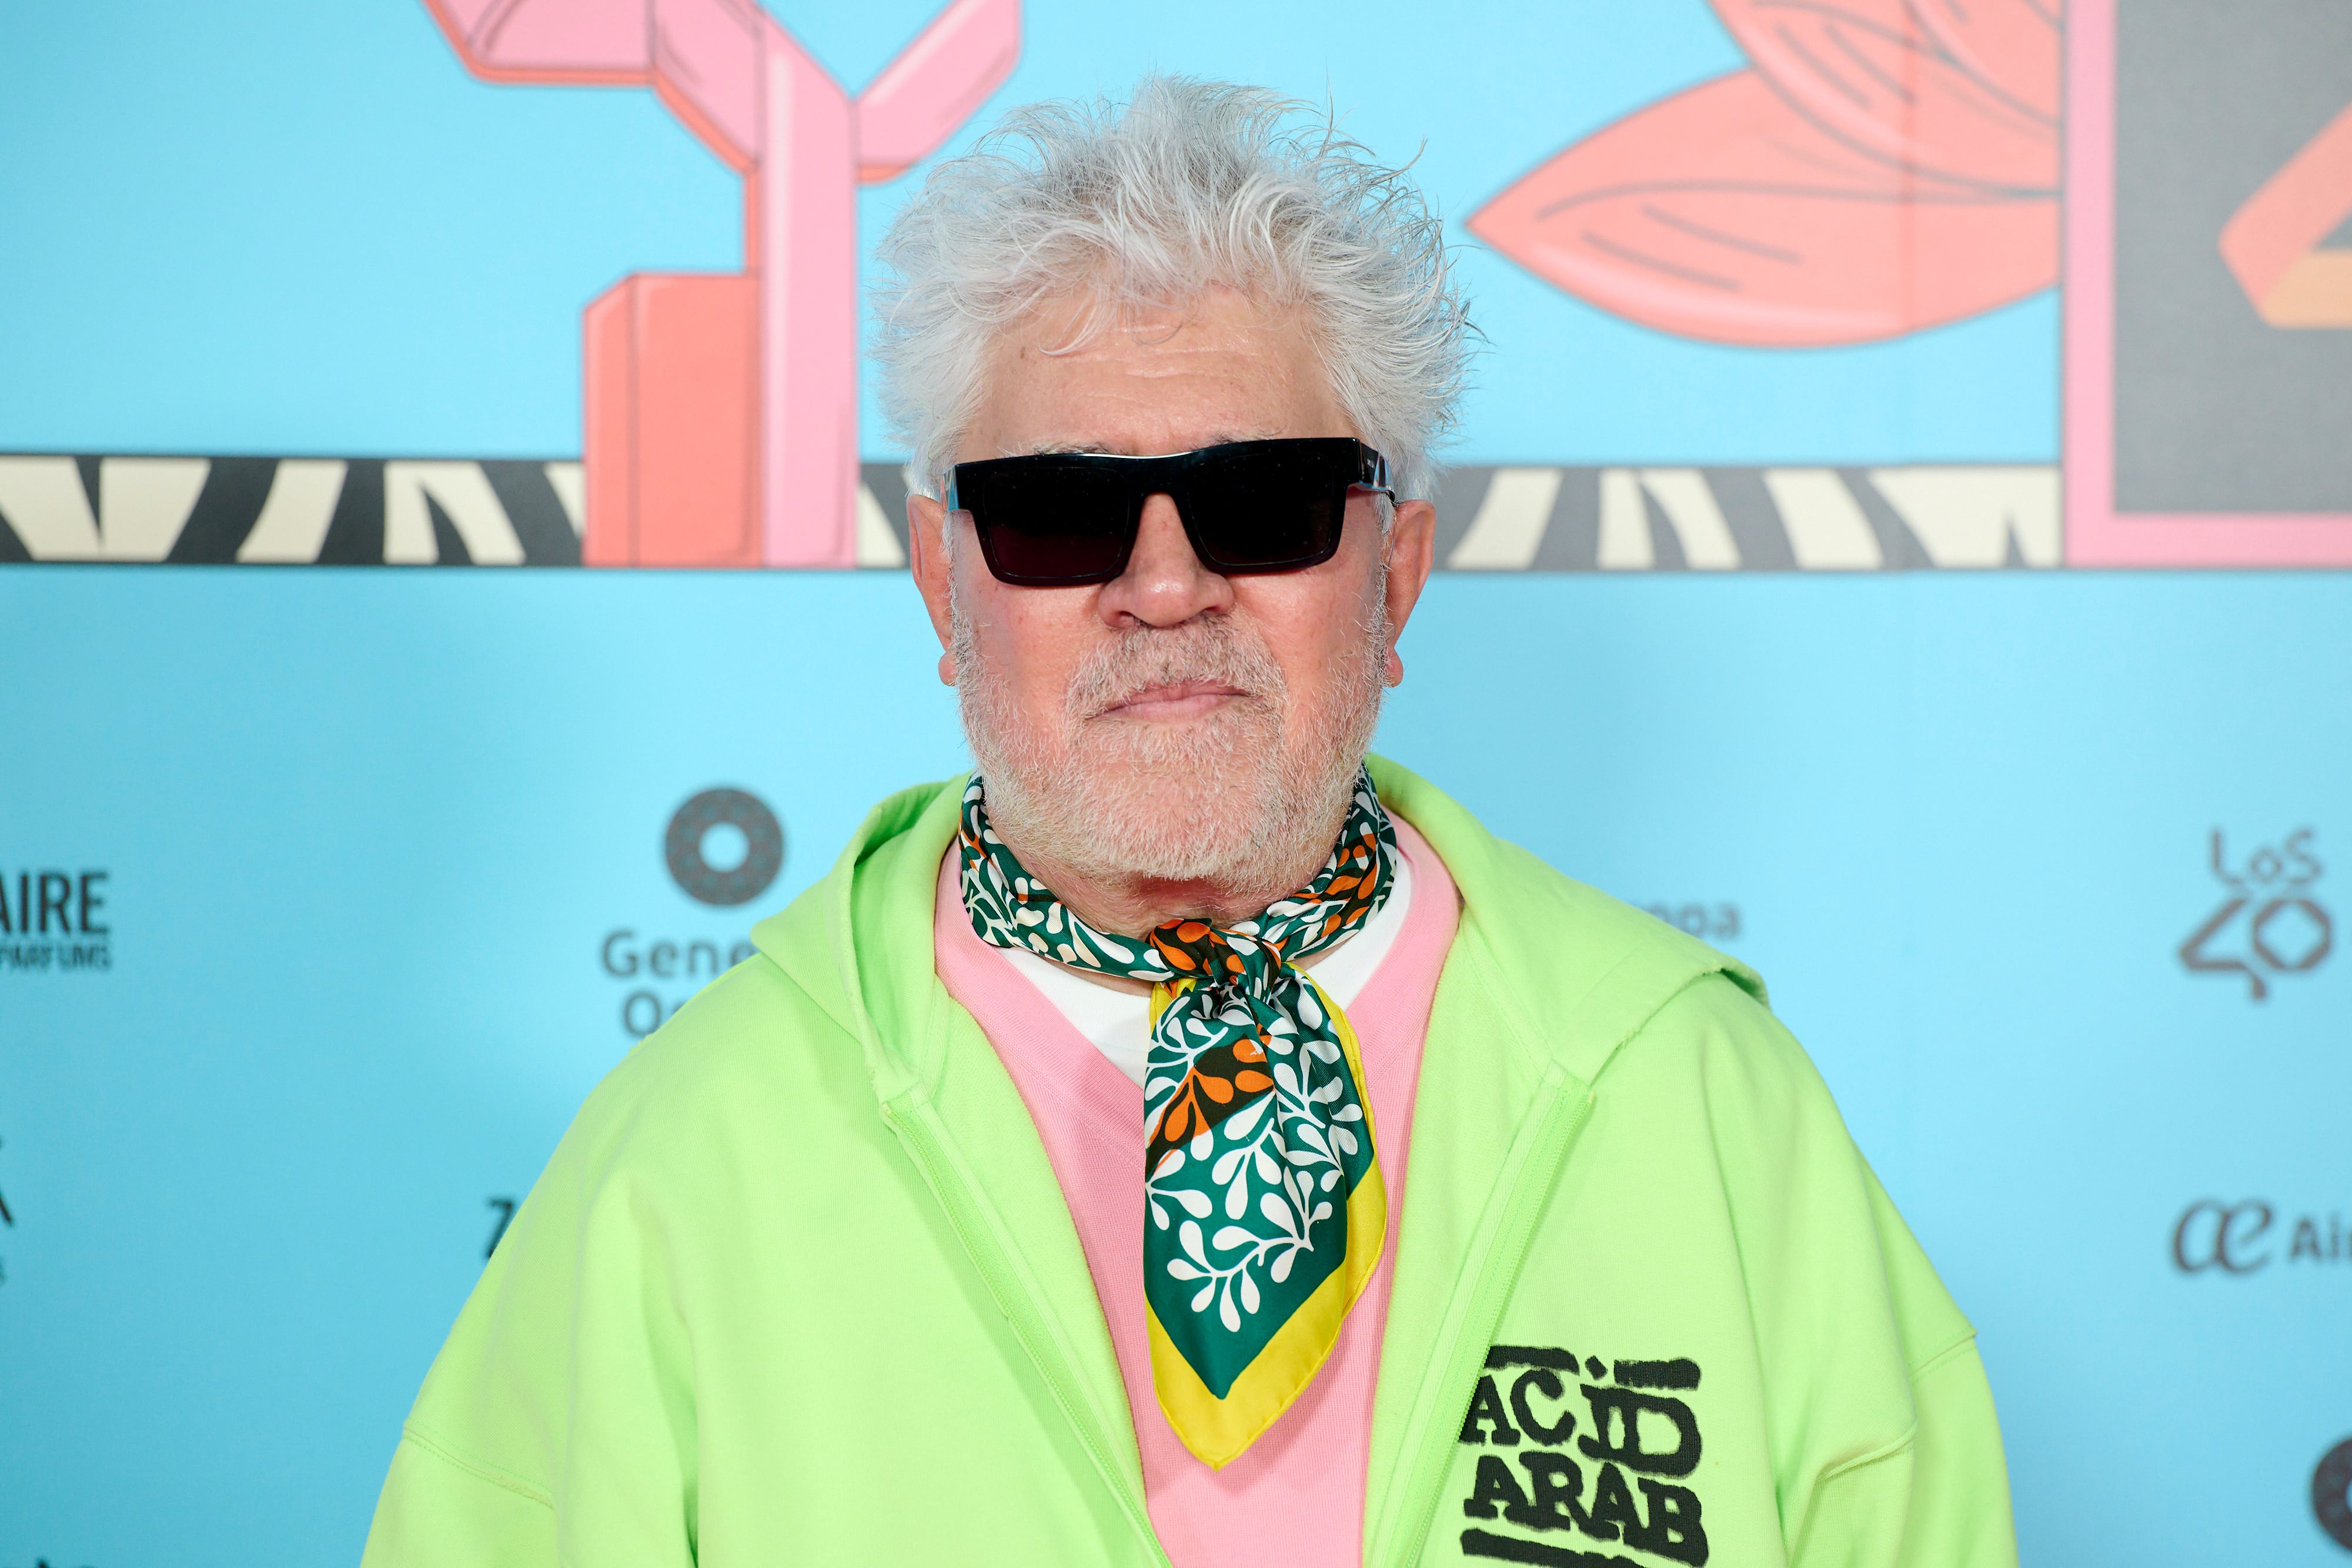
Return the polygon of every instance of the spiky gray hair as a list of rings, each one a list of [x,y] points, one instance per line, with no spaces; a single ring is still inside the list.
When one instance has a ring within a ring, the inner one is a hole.
[[[939,164],[883,238],[878,254],[888,276],[874,295],[882,403],[909,453],[908,484],[931,495],[982,396],[993,338],[1046,299],[1090,292],[1107,308],[1181,305],[1222,284],[1267,303],[1306,308],[1335,395],[1364,439],[1389,456],[1401,497],[1426,497],[1435,474],[1431,452],[1453,430],[1475,329],[1449,277],[1442,225],[1402,169],[1384,167],[1307,106],[1260,89],[1154,74],[1139,82],[1128,103],[1045,102],[1016,110],[971,154]]]

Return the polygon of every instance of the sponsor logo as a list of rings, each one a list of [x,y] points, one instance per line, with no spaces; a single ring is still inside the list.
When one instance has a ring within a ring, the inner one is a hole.
[[[611,930],[600,946],[600,966],[609,977],[633,984],[620,1004],[621,1027],[634,1039],[645,1039],[684,1005],[692,990],[677,995],[675,982],[691,981],[693,989],[752,955],[754,948],[748,939],[736,939],[722,951],[720,942],[704,937],[687,940],[641,938],[634,928],[623,927]]]
[[[2332,1541],[2352,1552],[2352,1437],[2347,1437],[2324,1455],[2315,1469],[2311,1484],[2312,1504],[2316,1521]]]
[[[2265,1199],[2251,1198],[2232,1203],[2208,1197],[2189,1205],[2173,1227],[2169,1252],[2175,1269],[2182,1274],[2217,1273],[2240,1277],[2261,1272],[2275,1262],[2287,1267],[2352,1263],[2352,1238],[2340,1213],[2306,1212],[2289,1217]]]
[[[2177,951],[2185,967],[2195,973],[2242,977],[2252,1001],[2264,1001],[2273,978],[2311,972],[2329,956],[2333,944],[2332,916],[2314,891],[2325,869],[2313,848],[2316,831],[2306,825],[2289,833],[2275,845],[2263,844],[2240,858],[2231,857],[2221,829],[2210,832],[2208,861],[2210,872],[2226,891],[2221,902]]]
[[[751,902],[771,888],[785,862],[785,836],[779,818],[759,796],[735,787],[716,787],[699,791],[680,805],[668,820],[662,837],[663,860],[675,883],[696,905],[729,910]],[[676,1013],[700,986],[752,955],[754,947],[740,930],[647,936],[635,925],[615,925],[599,943],[597,964],[604,976],[626,987],[617,1008],[621,1028],[630,1039],[644,1039]]]
[[[1614,1543],[1698,1568],[1709,1560],[1700,1498],[1688,1484],[1703,1454],[1699,1422],[1687,1398],[1700,1386],[1701,1370],[1694,1360],[1580,1360],[1564,1347],[1493,1345],[1460,1430],[1460,1443],[1481,1448],[1461,1513],[1471,1522],[1459,1538],[1465,1556],[1573,1568],[1635,1568],[1627,1557],[1582,1550],[1580,1539]]]
[[[754,794],[734,788],[713,788],[698,792],[677,809],[665,832],[664,852],[668,871],[680,888],[698,902],[721,907],[745,904],[766,890],[782,867],[785,847],[781,823],[768,806]]]
[[[0,972],[83,972],[109,970],[111,967],[110,925],[105,915],[110,873],[103,869],[46,868],[0,872]]]
[[[1679,904],[1654,903],[1643,906],[1649,915],[1692,936],[1711,942],[1726,942],[1738,939],[1744,928],[1739,905],[1730,903],[1684,902]]]
[[[495,1214],[494,1224],[485,1247],[483,1255],[486,1261],[493,1255],[499,1241],[504,1236],[514,1215],[518,1200],[510,1197],[494,1197],[487,1198],[487,1205]]]

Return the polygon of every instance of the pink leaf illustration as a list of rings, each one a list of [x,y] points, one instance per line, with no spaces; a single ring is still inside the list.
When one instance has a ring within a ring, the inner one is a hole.
[[[1912,0],[1912,8],[1924,32],[1946,56],[1979,80],[2012,100],[2018,108],[2054,125],[2059,114],[2063,29],[2057,0]]]
[[[1988,310],[2049,286],[2056,269],[2058,212],[2054,197],[2018,198],[1863,154],[1801,113],[1752,70],[1708,81],[1603,129],[1531,172],[1468,220],[1471,231],[1539,277],[1601,307],[1660,330],[1730,343],[1790,346],[1855,342],[1898,335]]]
[[[2007,191],[2038,193],[2055,190],[2059,159],[2055,114],[2059,67],[2056,30],[2027,0],[1969,0],[1965,15],[1947,0],[1715,0],[1717,12],[1763,76],[1796,110],[1828,134],[1871,156]]]

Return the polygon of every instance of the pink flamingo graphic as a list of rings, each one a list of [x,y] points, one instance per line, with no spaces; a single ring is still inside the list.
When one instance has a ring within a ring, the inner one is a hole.
[[[839,567],[855,565],[857,469],[856,187],[894,177],[940,145],[1009,76],[1019,51],[1020,0],[953,0],[859,95],[849,95],[755,0],[425,0],[467,68],[491,82],[648,86],[745,183],[744,266],[738,275],[633,274],[591,304],[584,314],[585,562],[589,565]]]
[[[1605,309],[1666,332],[1734,344],[1788,347],[1886,339],[1982,312],[2053,285],[2058,272],[2061,29],[2055,0],[1712,0],[1752,65],[1651,105],[1574,144],[1507,189],[1467,221],[1471,232],[1548,281]]]

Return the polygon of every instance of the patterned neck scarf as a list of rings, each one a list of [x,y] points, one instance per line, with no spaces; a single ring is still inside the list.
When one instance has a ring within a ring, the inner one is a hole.
[[[1344,1319],[1377,1265],[1385,1239],[1386,1202],[1356,1036],[1341,1011],[1297,963],[1361,927],[1387,900],[1400,851],[1368,773],[1360,771],[1336,847],[1314,879],[1257,916],[1222,928],[1199,920],[1169,921],[1139,941],[1091,928],[1029,873],[989,826],[979,777],[965,790],[960,835],[962,896],[976,934],[992,946],[1026,948],[1066,965],[1152,982],[1145,1092],[1144,1270],[1153,1381],[1162,1411],[1189,1450],[1215,1469],[1243,1453],[1305,1388],[1331,1351]]]

